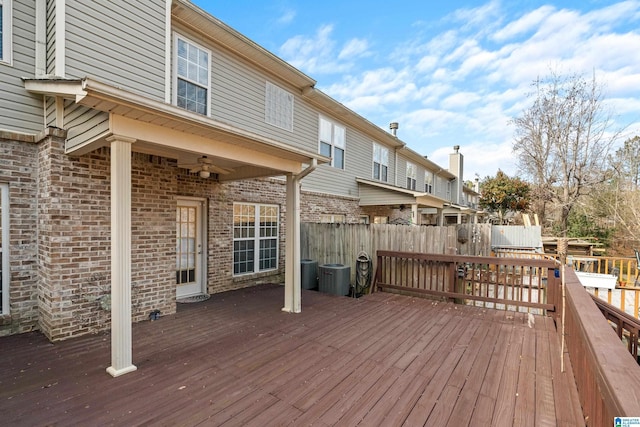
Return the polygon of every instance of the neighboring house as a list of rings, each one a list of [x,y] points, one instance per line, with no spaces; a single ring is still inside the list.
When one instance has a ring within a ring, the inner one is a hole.
[[[0,336],[37,329],[55,341],[112,326],[112,376],[135,370],[131,356],[131,322],[146,319],[155,309],[166,315],[176,311],[176,299],[225,291],[263,282],[285,282],[284,311],[300,312],[300,221],[386,222],[401,217],[414,224],[425,223],[434,208],[441,224],[445,207],[457,206],[450,197],[463,175],[446,171],[411,150],[393,134],[385,131],[314,88],[315,81],[186,0],[134,2],[84,2],[72,0],[0,0],[2,20],[0,63],[0,215],[1,276]]]

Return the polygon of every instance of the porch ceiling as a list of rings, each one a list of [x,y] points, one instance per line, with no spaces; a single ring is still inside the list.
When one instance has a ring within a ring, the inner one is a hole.
[[[357,178],[360,195],[360,206],[372,206],[405,204],[409,205],[416,204],[421,207],[443,208],[445,201],[428,193],[414,191],[407,189],[375,181]]]
[[[67,153],[79,155],[107,145],[106,138],[113,134],[137,140],[131,148],[135,151],[177,159],[179,163],[195,163],[200,156],[207,156],[216,166],[232,169],[231,173],[219,176],[220,181],[265,176],[274,176],[290,173],[296,174],[315,160],[318,164],[327,163],[330,159],[313,152],[298,149],[282,142],[253,133],[202,115],[196,114],[166,103],[144,97],[89,78],[75,80],[45,79],[25,79],[25,87],[29,92],[72,99],[78,104],[95,110],[109,113],[109,133],[72,149]]]

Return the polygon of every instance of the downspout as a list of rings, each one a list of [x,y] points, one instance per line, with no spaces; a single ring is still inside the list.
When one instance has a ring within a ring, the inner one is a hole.
[[[304,178],[316,169],[318,165],[317,159],[315,157],[312,161],[311,165],[310,165],[297,175],[294,175],[294,180],[297,182],[301,181]]]
[[[287,196],[286,205],[287,209],[286,244],[285,275],[285,291],[283,311],[291,313],[297,313],[301,312],[301,260],[300,247],[301,243],[300,228],[300,184],[301,180],[316,169],[318,163],[315,157],[311,164],[298,174],[294,175],[293,174],[287,175]]]

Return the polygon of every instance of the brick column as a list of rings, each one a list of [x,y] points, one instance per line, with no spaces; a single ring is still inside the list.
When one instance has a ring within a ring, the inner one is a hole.
[[[132,361],[131,275],[131,156],[132,152],[131,145],[135,140],[119,136],[112,136],[107,139],[111,145],[111,281],[111,313],[112,317],[111,330],[111,347],[112,365],[107,368],[107,372],[115,377],[137,370]]]

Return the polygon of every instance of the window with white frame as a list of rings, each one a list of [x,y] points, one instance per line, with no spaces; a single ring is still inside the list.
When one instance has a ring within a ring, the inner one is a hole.
[[[320,217],[320,222],[323,223],[346,223],[346,216],[343,214],[321,214]]]
[[[339,169],[344,169],[345,165],[345,153],[346,137],[345,128],[323,117],[320,117],[320,133],[319,137],[320,141],[319,153],[324,156],[333,158],[330,165]]]
[[[277,86],[269,82],[266,82],[265,93],[265,122],[272,125],[293,132],[293,119],[294,97],[292,94]]]
[[[414,190],[416,190],[417,174],[417,169],[415,165],[409,162],[407,162],[406,169],[407,189]]]
[[[432,194],[433,192],[433,184],[434,176],[433,172],[429,171],[425,171],[425,192],[428,193]]]
[[[210,79],[210,51],[196,44],[180,35],[176,34],[175,39],[175,60],[174,97],[176,105],[187,110],[204,115],[209,115]]]
[[[12,0],[0,0],[0,62],[11,63],[12,59]]]
[[[233,275],[239,275],[277,269],[278,265],[278,251],[279,207],[274,205],[248,204],[234,203],[233,224]]]
[[[9,186],[5,183],[0,183],[0,314],[9,314],[9,280],[10,276],[9,271]]]
[[[385,216],[374,216],[374,224],[388,224],[389,222],[389,217]]]
[[[373,178],[384,182],[388,182],[388,164],[389,152],[388,148],[375,143],[373,145]]]

